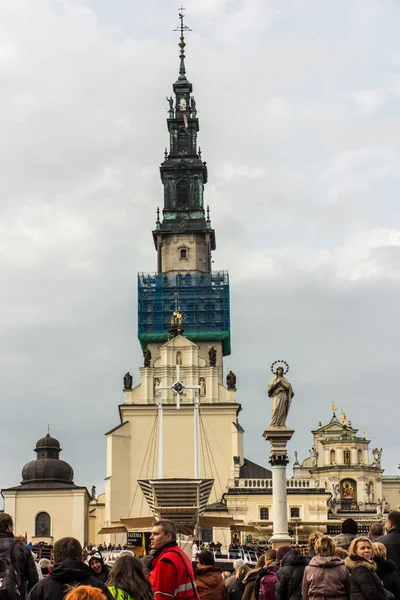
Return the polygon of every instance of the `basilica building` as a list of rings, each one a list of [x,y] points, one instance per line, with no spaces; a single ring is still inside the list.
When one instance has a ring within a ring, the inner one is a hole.
[[[192,85],[186,74],[184,28],[182,19],[178,75],[168,102],[167,122],[168,142],[160,168],[162,208],[155,208],[156,222],[148,241],[154,245],[154,273],[138,273],[138,339],[143,352],[140,380],[135,387],[130,372],[125,374],[115,419],[106,435],[105,493],[99,496],[74,483],[72,466],[60,459],[60,443],[49,434],[37,441],[35,451],[38,457],[23,467],[21,484],[2,490],[5,510],[14,518],[16,532],[25,534],[29,540],[51,542],[63,536],[73,535],[83,542],[125,544],[135,533],[149,530],[155,517],[173,519],[183,533],[201,535],[204,541],[218,540],[227,545],[233,540],[265,540],[270,538],[274,519],[272,474],[267,466],[268,448],[257,464],[246,458],[235,374],[224,372],[224,357],[231,353],[229,273],[212,270],[212,258],[217,246],[209,208],[205,202],[205,188],[209,174],[198,143],[200,124]],[[286,480],[289,530],[295,540],[304,541],[313,529],[336,534],[343,519],[351,516],[360,523],[360,531],[366,531],[371,523],[400,505],[400,477],[383,475],[381,448],[370,448],[370,442],[342,413],[338,419],[334,406],[331,414],[321,407],[321,421],[312,431],[310,455],[300,461],[296,452],[292,462],[293,474]],[[260,437],[268,423],[260,424]]]

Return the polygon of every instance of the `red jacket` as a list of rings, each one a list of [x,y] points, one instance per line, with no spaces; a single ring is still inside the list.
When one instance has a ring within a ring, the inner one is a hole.
[[[169,600],[173,598],[177,600],[198,600],[193,571],[191,562],[185,552],[180,549],[176,544],[169,544],[157,552],[152,561],[152,569],[150,573],[150,580],[156,600]]]

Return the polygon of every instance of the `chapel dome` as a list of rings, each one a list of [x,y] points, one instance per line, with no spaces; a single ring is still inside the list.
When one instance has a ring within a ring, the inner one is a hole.
[[[29,487],[53,487],[74,486],[73,480],[74,472],[71,466],[66,462],[60,459],[59,455],[61,451],[60,442],[48,434],[44,437],[39,439],[36,444],[35,451],[37,455],[36,460],[29,461],[23,468],[21,485]]]

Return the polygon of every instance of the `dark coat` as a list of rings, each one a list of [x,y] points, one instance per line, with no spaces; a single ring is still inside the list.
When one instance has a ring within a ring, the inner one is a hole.
[[[227,596],[227,600],[242,600],[245,588],[245,584],[243,580],[235,578],[226,585]],[[226,584],[228,580],[224,583]]]
[[[307,559],[297,550],[290,550],[283,558],[277,574],[276,589],[276,600],[301,600],[302,596],[301,588],[304,570],[307,565]]]
[[[198,564],[195,573],[195,581],[198,593],[201,600],[225,600],[226,596],[226,588],[224,579],[220,570],[218,567],[209,565],[204,565]]]
[[[376,572],[376,566],[374,562],[367,561],[363,558],[356,555],[351,555],[345,559],[345,566],[350,570],[351,588],[350,600],[394,600],[393,595],[385,589]]]
[[[81,562],[74,560],[65,560],[55,565],[52,569],[49,576],[39,581],[30,592],[27,600],[63,600],[68,592],[68,586],[75,585],[87,585],[101,590],[109,600],[113,600],[112,596],[105,584],[101,582],[98,578],[94,577],[90,568]]]
[[[245,588],[243,593],[242,600],[256,600],[255,593],[255,586],[258,575],[261,569],[256,569],[249,572],[244,579]]]
[[[335,541],[336,546],[340,547],[346,550],[348,550],[353,540],[358,537],[358,534],[346,533],[341,533],[334,538],[334,543]]]
[[[19,540],[15,541],[13,533],[0,533],[0,552],[4,551],[13,546],[12,550],[11,559],[15,570],[18,576],[18,583],[20,583],[20,592],[23,598],[26,594],[26,591],[30,591],[37,582],[38,582],[39,578],[34,559],[30,550],[23,542]]]
[[[387,558],[393,561],[396,565],[398,571],[400,574],[400,530],[393,528],[385,535],[380,537],[377,541],[382,543],[385,545],[387,552]]]
[[[339,557],[335,556],[324,557],[320,556],[314,556],[311,560],[304,573],[302,587],[302,594],[303,600],[309,599],[328,598],[338,600],[347,600],[350,596],[350,577],[347,569],[343,562]]]
[[[393,594],[396,600],[400,600],[400,576],[396,567],[395,563],[391,560],[387,560],[378,556],[373,559],[377,566],[377,570],[376,572],[378,576],[381,580],[385,588]]]

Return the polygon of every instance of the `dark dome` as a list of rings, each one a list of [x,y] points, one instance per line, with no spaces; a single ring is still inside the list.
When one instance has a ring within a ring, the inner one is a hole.
[[[59,459],[46,458],[40,459],[31,461],[25,465],[22,471],[22,484],[26,483],[44,481],[55,481],[65,483],[73,483],[74,472],[71,466],[66,462]]]
[[[27,463],[22,470],[22,480],[21,485],[30,488],[75,487],[73,480],[74,474],[73,469],[67,462],[60,460],[59,455],[61,451],[59,440],[51,437],[49,433],[46,436],[38,440],[35,450],[38,458]]]
[[[36,444],[36,451],[40,449],[47,448],[56,449],[61,450],[59,441],[48,434],[46,436],[38,440]]]

